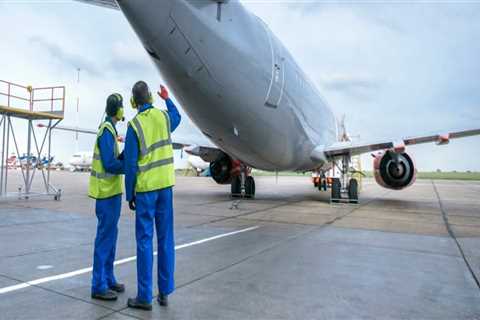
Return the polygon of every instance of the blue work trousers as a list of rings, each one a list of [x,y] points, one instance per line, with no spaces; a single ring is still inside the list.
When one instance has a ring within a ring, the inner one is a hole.
[[[118,223],[121,210],[122,194],[106,199],[102,199],[96,200],[96,215],[98,220],[94,251],[93,273],[92,276],[92,293],[104,293],[112,286],[117,283],[114,274],[114,264],[118,231]]]
[[[166,188],[160,190],[136,194],[136,231],[137,253],[137,280],[138,286],[137,299],[143,302],[151,303],[152,297],[153,245],[152,247],[154,228],[154,224],[157,234],[158,262],[157,260],[158,279],[158,289],[160,293],[167,295],[174,291],[175,246],[174,241],[173,197],[172,188]]]

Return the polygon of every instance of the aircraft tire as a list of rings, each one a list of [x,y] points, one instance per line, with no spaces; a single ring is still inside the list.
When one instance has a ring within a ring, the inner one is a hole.
[[[247,178],[246,176],[245,187],[245,197],[251,199],[255,197],[255,181],[253,177],[252,176],[248,176]]]
[[[341,183],[339,178],[333,178],[331,192],[331,201],[335,203],[338,203],[340,198],[341,198]]]
[[[358,203],[358,198],[359,200],[358,193],[358,181],[355,179],[351,179],[349,183],[348,189],[349,201],[351,203]]]

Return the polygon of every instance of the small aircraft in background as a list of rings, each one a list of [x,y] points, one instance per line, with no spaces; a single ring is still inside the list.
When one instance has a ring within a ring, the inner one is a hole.
[[[9,169],[16,169],[17,167],[17,158],[15,154],[11,154],[11,156],[7,158],[6,163],[6,164]]]
[[[89,171],[91,168],[93,160],[93,156],[92,152],[88,152],[84,151],[85,152],[77,152],[72,155],[68,162],[70,166],[70,170],[73,171]]]
[[[46,167],[53,162],[54,158],[53,156],[48,159],[46,156],[38,157],[32,154],[29,155],[25,154],[19,157],[12,153],[6,160],[6,163],[9,169],[15,169],[20,167],[24,168],[28,167],[33,168],[37,168]]]

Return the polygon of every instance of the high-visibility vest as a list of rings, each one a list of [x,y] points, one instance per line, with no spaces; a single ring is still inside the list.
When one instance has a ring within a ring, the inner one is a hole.
[[[163,189],[175,185],[174,157],[171,137],[170,124],[170,120],[167,112],[154,108],[150,108],[137,114],[128,124],[134,129],[138,139],[140,152],[138,162],[138,169],[136,183],[136,192],[146,192]]]
[[[89,197],[96,199],[104,199],[112,197],[116,195],[122,194],[123,186],[123,182],[122,175],[107,173],[102,163],[98,143],[99,139],[105,130],[110,131],[115,139],[117,135],[115,130],[110,122],[105,121],[101,126],[98,132],[94,150],[91,173],[89,183]],[[119,153],[118,141],[115,141],[114,148],[115,157],[118,157]]]

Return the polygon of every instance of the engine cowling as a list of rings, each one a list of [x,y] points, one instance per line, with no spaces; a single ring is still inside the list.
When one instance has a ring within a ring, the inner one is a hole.
[[[417,171],[413,159],[406,153],[397,153],[391,150],[387,150],[378,153],[374,155],[374,174],[376,182],[383,187],[388,189],[399,190],[406,188],[413,184],[416,180],[416,175]]]
[[[234,177],[239,174],[240,162],[232,159],[231,157],[224,153],[220,154],[216,160],[210,163],[210,172],[212,177],[216,183],[221,184],[230,184]]]

